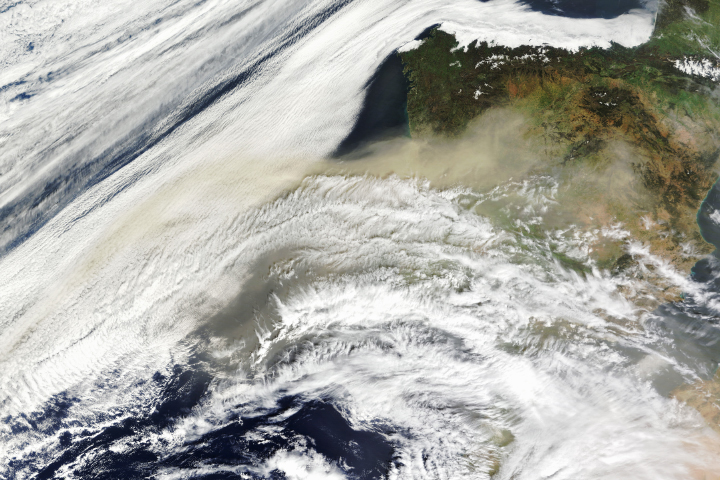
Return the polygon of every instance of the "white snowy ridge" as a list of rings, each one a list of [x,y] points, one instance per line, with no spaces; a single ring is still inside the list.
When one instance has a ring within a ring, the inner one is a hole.
[[[687,74],[711,79],[717,82],[720,78],[720,67],[715,63],[708,59],[702,59],[700,60],[686,57],[681,60],[678,59],[673,62],[675,67],[679,70]]]

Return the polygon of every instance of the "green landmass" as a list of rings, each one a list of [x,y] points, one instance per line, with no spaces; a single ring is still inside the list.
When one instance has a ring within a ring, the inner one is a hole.
[[[596,265],[612,274],[640,277],[655,290],[646,295],[650,309],[662,300],[682,300],[682,292],[666,284],[647,267],[639,268],[629,242],[639,242],[686,274],[697,261],[715,248],[702,239],[696,219],[701,203],[717,177],[720,148],[720,90],[714,79],[682,72],[676,64],[690,62],[712,68],[720,67],[720,0],[665,0],[659,11],[653,35],[646,44],[630,49],[614,44],[609,49],[585,48],[575,52],[549,47],[522,46],[515,49],[477,41],[461,49],[453,35],[436,29],[417,49],[400,54],[411,86],[408,95],[408,116],[411,136],[462,140],[468,126],[478,118],[502,118],[491,112],[505,110],[527,117],[529,127],[522,133],[537,153],[538,161],[521,175],[550,174],[560,183],[556,216],[546,216],[544,228],[533,228],[524,233],[540,240],[552,227],[563,227],[562,222],[583,225],[590,229],[621,223],[632,237],[598,243],[592,252]],[[674,397],[699,411],[711,427],[720,432],[720,370],[714,379],[683,386],[672,393]],[[562,266],[585,275],[589,266],[564,253],[551,252]],[[499,456],[491,458],[492,476],[500,466]],[[629,292],[636,304],[641,296]]]
[[[471,121],[493,109],[510,109],[529,117],[530,127],[525,135],[537,140],[539,162],[530,173],[551,174],[562,181],[566,221],[593,227],[621,222],[634,238],[687,274],[694,263],[714,249],[701,236],[696,220],[697,210],[717,177],[717,162],[720,151],[720,92],[712,79],[686,73],[676,67],[676,62],[693,61],[716,67],[720,41],[720,0],[670,0],[661,7],[652,39],[633,49],[614,44],[609,48],[584,48],[575,52],[551,47],[524,46],[513,48],[476,41],[462,49],[453,35],[437,29],[416,49],[401,54],[411,87],[408,93],[408,116],[411,135],[416,138],[429,137],[461,138]],[[598,264],[616,274],[633,268],[634,263],[625,246],[627,239],[600,245],[593,251]],[[626,170],[622,181],[607,182],[610,174]],[[680,292],[668,291],[666,299],[677,299]],[[562,263],[573,267],[572,258],[559,258]]]

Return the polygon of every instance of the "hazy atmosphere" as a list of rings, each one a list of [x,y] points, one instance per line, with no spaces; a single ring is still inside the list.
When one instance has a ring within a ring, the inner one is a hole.
[[[0,479],[451,479],[536,480],[635,479],[720,480],[720,209],[720,53],[720,0],[317,0],[146,0],[0,0]]]

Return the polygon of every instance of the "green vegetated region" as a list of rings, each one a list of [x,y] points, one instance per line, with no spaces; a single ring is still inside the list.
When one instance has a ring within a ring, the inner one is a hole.
[[[471,121],[494,109],[508,109],[528,117],[528,128],[523,135],[536,143],[538,161],[527,174],[550,174],[561,180],[566,221],[598,227],[620,223],[638,240],[685,272],[713,248],[702,239],[696,220],[698,208],[717,177],[717,162],[720,146],[720,92],[712,77],[682,72],[675,62],[690,62],[710,68],[717,66],[716,51],[720,50],[720,0],[670,0],[661,7],[653,36],[648,43],[631,49],[614,44],[609,48],[585,48],[575,52],[546,46],[524,46],[513,48],[476,41],[462,49],[453,35],[437,29],[416,49],[401,54],[411,86],[407,96],[410,131],[414,138],[430,137],[461,138]],[[596,246],[594,254],[599,265],[617,273],[635,265],[623,244],[627,239]]]

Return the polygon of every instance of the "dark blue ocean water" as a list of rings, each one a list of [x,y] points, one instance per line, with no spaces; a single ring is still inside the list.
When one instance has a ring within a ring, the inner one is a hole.
[[[644,8],[642,2],[638,0],[526,0],[522,2],[534,10],[550,15],[556,15],[574,18],[614,18],[627,12],[632,9]]]
[[[273,407],[245,405],[230,406],[226,425],[190,442],[173,452],[146,441],[148,437],[177,423],[204,399],[212,377],[203,367],[202,362],[195,362],[188,365],[175,367],[172,375],[166,377],[158,373],[146,380],[162,384],[162,396],[145,414],[122,420],[99,430],[87,430],[72,434],[67,431],[60,437],[61,453],[38,469],[37,460],[31,455],[9,466],[17,471],[35,471],[34,479],[62,478],[61,472],[70,470],[76,478],[106,480],[151,478],[161,471],[170,470],[188,478],[219,479],[260,478],[284,479],[280,471],[260,472],[252,470],[279,451],[303,445],[336,464],[349,479],[384,479],[393,460],[393,447],[385,438],[392,432],[388,430],[370,431],[355,430],[333,404],[331,399],[306,398],[294,394],[279,399]],[[8,422],[20,434],[26,421],[51,435],[67,422],[66,412],[75,399],[59,394],[42,413]],[[111,447],[120,444],[131,445],[119,453]],[[233,410],[243,411],[254,410],[252,415],[233,414]],[[210,467],[207,473],[196,472],[201,465]],[[76,463],[80,457],[85,457],[80,467]]]

